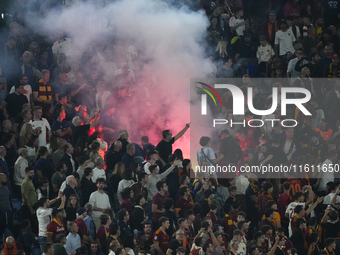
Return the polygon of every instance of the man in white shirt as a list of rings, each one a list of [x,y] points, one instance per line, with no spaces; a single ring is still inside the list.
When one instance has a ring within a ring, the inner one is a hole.
[[[28,158],[28,150],[25,148],[20,148],[18,151],[19,156],[14,165],[14,179],[16,187],[16,190],[20,191],[18,194],[21,194],[21,190],[21,185],[23,181],[26,177],[25,169],[30,166],[29,165],[27,158]]]
[[[105,170],[103,169],[105,165],[105,161],[100,157],[98,157],[95,161],[95,166],[96,166],[93,170],[93,177],[92,175],[91,179],[94,184],[98,178],[104,178],[102,179],[106,180]]]
[[[47,136],[50,137],[51,135],[51,128],[49,123],[46,118],[42,118],[43,111],[41,106],[35,106],[33,109],[33,122],[31,119],[30,123],[32,126],[33,130],[34,130],[39,127],[41,128],[41,131],[39,135],[39,146],[46,146],[47,142],[46,141]]]
[[[304,202],[305,198],[304,194],[300,191],[295,192],[294,197],[295,201],[290,203],[287,207],[285,212],[285,216],[289,219],[289,228],[288,226],[289,233],[289,237],[291,236],[293,231],[292,230],[291,223],[295,215],[295,207],[298,205],[300,205],[304,207],[305,208],[310,204],[313,202],[313,194],[312,187],[310,186],[308,186],[309,196],[308,195],[309,199],[307,202]]]
[[[287,73],[287,77],[290,84],[292,85],[295,81],[301,74],[301,71],[297,71],[294,67],[298,64],[300,66],[300,70],[301,69],[303,65],[307,64],[309,62],[305,59],[304,58],[304,52],[302,48],[300,48],[295,51],[296,57],[296,58],[290,60],[288,64]]]
[[[47,227],[53,219],[52,214],[53,208],[49,208],[51,203],[52,204],[61,198],[61,203],[58,209],[64,209],[65,202],[66,198],[65,196],[60,196],[61,194],[55,199],[50,201],[46,198],[44,197],[42,198],[38,201],[39,207],[36,212],[37,217],[38,221],[39,232],[38,235],[38,240],[40,245],[41,251],[45,242],[47,242]]]
[[[242,19],[243,15],[244,12],[242,8],[238,7],[239,8],[235,8],[235,16],[231,17],[229,21],[229,25],[231,32],[235,32],[237,36],[243,36],[244,34],[245,26],[245,22],[243,18]]]
[[[281,30],[277,31],[275,37],[275,49],[276,55],[282,57],[286,55],[289,52],[293,53],[295,50],[293,44],[296,40],[294,35],[290,29],[289,31],[286,21],[282,21],[284,22],[281,22]]]
[[[90,195],[89,202],[93,207],[93,212],[92,217],[96,227],[96,231],[98,230],[101,225],[100,223],[101,223],[100,217],[106,209],[111,208],[111,207],[108,195],[104,193],[105,179],[99,177],[96,181],[97,191],[94,192]]]
[[[246,191],[249,186],[249,182],[247,176],[246,178],[245,173],[241,173],[240,171],[240,174],[237,178],[236,176],[235,185],[237,189],[236,194],[241,195],[245,195]]]
[[[149,167],[152,165],[156,165],[157,165],[157,166],[158,170],[160,170],[158,165],[156,163],[156,162],[158,159],[158,153],[155,151],[149,151],[147,155],[147,161],[144,161],[142,165],[145,173],[150,174],[151,174],[149,170]]]
[[[26,75],[22,75],[20,79],[20,85],[21,83],[24,87],[24,89],[23,94],[27,97],[28,103],[33,102],[33,98],[32,89],[31,85],[28,84],[28,77]],[[15,92],[15,86],[13,86],[10,91],[10,95],[11,94]],[[33,82],[35,81],[30,81]]]
[[[338,186],[337,184],[333,182],[330,186],[329,184],[328,190],[332,191],[326,196],[324,198],[323,204],[330,205],[328,204],[333,204],[331,203],[334,197],[335,196],[336,196],[335,201],[335,203],[340,203],[340,198],[337,193]]]
[[[320,168],[321,176],[318,181],[319,184],[318,189],[320,191],[325,191],[326,189],[327,183],[332,182],[334,182],[334,163],[332,162],[336,162],[338,156],[336,151],[330,151],[326,160],[321,164]]]

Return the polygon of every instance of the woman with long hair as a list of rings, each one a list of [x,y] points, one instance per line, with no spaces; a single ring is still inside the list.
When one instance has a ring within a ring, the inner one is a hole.
[[[204,200],[204,193],[205,191],[210,189],[210,191],[212,186],[209,180],[204,180],[202,183],[202,187],[199,192],[196,193],[195,199],[195,203],[199,203],[200,201]]]
[[[51,180],[52,176],[54,173],[54,167],[51,161],[49,160],[48,159],[48,152],[47,147],[43,146],[41,146],[38,150],[37,154],[36,154],[34,167],[33,167],[38,178],[41,179],[42,177],[46,177],[49,180]]]
[[[97,235],[97,240],[99,240],[99,242],[104,253],[105,254],[107,254],[106,248],[107,248],[106,242],[109,235],[110,225],[112,222],[111,217],[107,214],[102,214],[100,217],[101,222],[101,226],[98,228]]]
[[[19,146],[22,147],[26,145],[28,145],[27,144],[33,135],[39,135],[40,129],[39,130],[37,129],[33,130],[32,125],[29,123],[25,123],[22,127],[19,136]]]
[[[214,60],[218,62],[222,62],[219,64],[222,64],[224,58],[230,55],[227,53],[227,49],[228,41],[224,40],[220,40],[218,43],[215,51]]]
[[[76,218],[76,214],[77,210],[79,207],[79,202],[76,196],[77,195],[72,194],[69,198],[67,204],[65,211],[66,211],[66,225],[69,222],[74,222]]]
[[[138,176],[137,176],[141,169],[141,166],[136,162],[132,162],[129,167],[132,171],[134,175],[134,181],[137,182],[138,180],[137,181]]]
[[[121,193],[122,200],[121,209],[125,208],[128,212],[131,215],[133,208],[132,200],[134,196],[134,194],[133,190],[129,187],[126,187]]]
[[[125,171],[125,166],[123,163],[119,162],[117,162],[109,178],[109,182],[110,181],[112,185],[114,204],[115,204],[115,208],[120,208],[119,202],[118,201],[117,194],[118,186],[120,182],[123,178],[123,175]]]

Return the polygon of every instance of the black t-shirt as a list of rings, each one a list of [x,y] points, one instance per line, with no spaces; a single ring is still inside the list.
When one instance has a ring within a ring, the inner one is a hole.
[[[169,246],[168,248],[172,250],[172,255],[176,255],[176,250],[177,248],[182,246],[177,239],[174,239],[170,241]]]
[[[334,237],[332,238],[336,237],[338,232],[339,232],[340,226],[340,221],[334,222],[327,221],[326,223],[322,223],[321,225],[322,227],[325,231],[325,238]]]
[[[15,117],[22,112],[22,106],[26,103],[28,103],[27,97],[21,94],[19,95],[12,93],[13,94],[9,94],[4,100],[7,104],[6,106],[7,112],[8,113],[10,117]]]
[[[73,137],[72,135],[73,140],[73,144],[76,144],[78,140],[81,136],[83,136],[87,138],[88,137],[88,133],[87,133],[90,128],[90,124],[86,125],[83,125],[75,127],[73,131]]]
[[[166,140],[161,140],[158,144],[156,148],[156,149],[159,153],[159,155],[167,164],[168,162],[168,158],[172,153],[172,145],[175,141],[175,140],[174,136],[169,142],[164,141]]]

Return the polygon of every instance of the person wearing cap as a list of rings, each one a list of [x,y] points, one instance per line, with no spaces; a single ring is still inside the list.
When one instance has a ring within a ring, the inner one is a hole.
[[[204,165],[203,164],[203,162],[208,162],[210,166],[219,162],[224,158],[224,154],[220,154],[220,157],[216,158],[214,150],[210,147],[209,148],[209,144],[211,139],[212,138],[204,136],[202,137],[201,137],[199,142],[202,147],[201,149],[197,151],[197,160],[200,166]]]
[[[270,11],[269,14],[269,18],[265,21],[262,23],[261,28],[259,34],[261,36],[266,36],[264,37],[268,40],[271,45],[274,45],[275,35],[279,28],[279,25],[276,19],[276,15],[275,11]]]
[[[307,222],[304,218],[300,218],[296,220],[296,227],[291,237],[290,238],[294,246],[294,248],[296,248],[298,252],[298,254],[305,254],[305,253],[307,246],[306,240],[305,237],[305,231],[307,227]]]
[[[81,207],[80,206],[77,210],[77,218],[75,221],[75,223],[78,227],[78,233],[82,241],[82,243],[90,244],[91,242],[92,241],[90,236],[86,225],[84,221],[84,220],[87,216],[87,208]]]
[[[324,77],[332,78],[336,78],[340,77],[339,59],[339,54],[333,54],[332,57],[332,61],[326,69],[324,75]]]
[[[66,216],[64,209],[54,208],[52,212],[53,220],[47,227],[47,232],[46,230],[47,236],[47,241],[52,243],[56,242],[56,236],[60,234],[64,234],[66,233],[64,224],[63,222],[64,216]]]
[[[285,20],[282,20],[280,26],[280,30],[276,32],[274,44],[275,44],[275,52],[277,57],[280,57],[280,59],[286,59],[286,54],[289,52],[293,53],[295,50],[293,44],[296,40],[296,39],[292,31],[288,29],[288,26]]]

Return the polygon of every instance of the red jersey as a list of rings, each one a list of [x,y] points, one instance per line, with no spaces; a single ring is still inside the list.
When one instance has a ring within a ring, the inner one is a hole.
[[[154,233],[154,237],[153,239],[154,243],[157,242],[158,242],[160,250],[161,249],[165,254],[168,248],[169,242],[169,237],[167,233],[162,231],[160,228]],[[158,192],[157,194],[159,194]],[[157,251],[156,252],[157,254]]]
[[[301,181],[297,178],[289,178],[288,180],[287,178],[287,183],[288,181],[291,185],[291,196],[294,196],[295,192],[300,191],[301,191],[301,187],[302,187]]]
[[[59,222],[54,218],[52,222],[47,226],[47,233],[53,234],[52,235],[52,241],[55,242],[57,241],[55,239],[58,234],[65,234],[65,229],[63,221]]]
[[[83,239],[83,235],[87,235],[88,237],[88,230],[86,225],[84,221],[85,220],[80,219],[76,219],[75,222],[79,229],[78,228],[78,233],[81,239]]]
[[[163,208],[163,204],[166,198],[167,198],[165,194],[163,197],[160,193],[158,193],[153,197],[152,204],[153,204],[157,205],[157,209],[160,210],[164,209]],[[162,213],[153,213],[153,214],[152,218],[154,222],[158,222],[159,218],[162,217]]]
[[[232,219],[228,214],[226,214],[223,222],[224,230],[224,231],[228,236],[228,240],[231,240],[233,237],[233,231],[237,228],[235,227],[235,223]]]
[[[190,201],[187,200],[182,197],[181,196],[175,204],[175,210],[178,211],[179,217],[180,218],[184,218],[184,215],[185,211],[191,210],[193,205],[192,205]]]
[[[209,212],[206,217],[212,220],[212,224],[215,225],[215,224],[219,224],[218,219],[218,218],[214,212],[210,211]]]
[[[288,222],[290,221],[285,216],[286,209],[288,206],[292,201],[292,197],[289,195],[285,193],[283,193],[278,199],[277,201],[278,209],[281,219],[281,221],[289,223]]]

